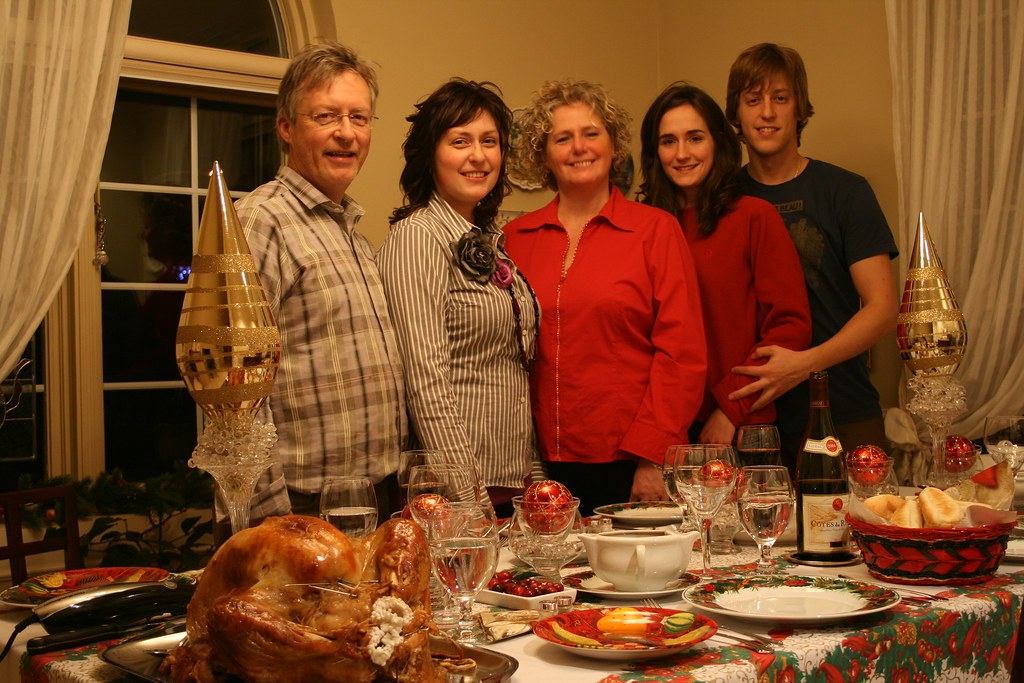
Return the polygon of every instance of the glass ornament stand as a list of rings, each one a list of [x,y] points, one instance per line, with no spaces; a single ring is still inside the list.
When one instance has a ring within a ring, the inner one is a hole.
[[[946,441],[950,427],[954,419],[966,411],[966,392],[962,383],[948,375],[936,376],[915,376],[910,378],[907,385],[915,397],[907,404],[906,409],[921,418],[929,427],[933,454],[932,463],[926,484],[937,488],[944,489],[956,483],[947,470],[946,463]]]
[[[249,416],[229,415],[225,418],[208,423],[188,463],[190,467],[202,469],[212,475],[227,507],[233,534],[249,526],[250,505],[256,484],[262,474],[272,463],[270,452],[278,440],[275,425],[252,420]]]

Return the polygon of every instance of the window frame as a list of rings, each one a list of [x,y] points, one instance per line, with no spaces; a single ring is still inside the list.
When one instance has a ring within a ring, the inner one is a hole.
[[[46,339],[44,353],[47,370],[43,399],[46,406],[46,476],[68,475],[76,479],[92,477],[105,470],[102,352],[101,286],[99,267],[92,262],[96,252],[96,217],[91,210],[81,217],[82,224],[88,226],[70,269],[46,316]],[[120,77],[124,81],[158,81],[171,90],[176,86],[233,92],[231,97],[244,100],[244,92],[256,93],[263,102],[267,95],[275,95],[289,59],[127,36]],[[297,0],[282,0],[278,3],[289,54],[295,53],[291,46],[307,44],[315,35],[333,39],[337,32],[332,9],[327,4],[313,8]],[[145,457],[146,444],[139,444],[140,457]]]

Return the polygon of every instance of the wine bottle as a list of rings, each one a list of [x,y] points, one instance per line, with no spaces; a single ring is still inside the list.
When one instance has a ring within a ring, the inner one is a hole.
[[[851,549],[850,530],[845,518],[849,503],[849,489],[843,448],[836,434],[830,411],[827,372],[811,372],[810,383],[810,413],[802,447],[797,458],[796,482],[798,559],[816,562],[841,562],[853,559]]]

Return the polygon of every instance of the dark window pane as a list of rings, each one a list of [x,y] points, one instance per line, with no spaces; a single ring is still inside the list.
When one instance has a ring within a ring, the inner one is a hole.
[[[111,127],[101,172],[101,181],[188,187],[190,183],[189,160],[190,130],[188,98],[145,93],[121,89],[117,95]]]
[[[222,49],[274,56],[286,56],[273,0],[217,0],[213,3],[209,0],[133,0],[130,17],[129,35]]]
[[[27,346],[20,357],[29,360],[29,364],[17,373],[13,373],[0,381],[0,402],[5,403],[0,409],[0,483],[0,491],[16,490],[19,477],[29,477],[34,483],[45,479],[45,400],[42,390],[36,391],[37,387],[43,388],[44,350],[44,325],[40,325],[33,339]],[[16,400],[14,394],[14,380],[16,376],[20,384],[20,395]]]
[[[280,162],[280,158],[275,127],[275,112],[274,108],[198,100],[198,164],[201,174],[212,168],[214,160],[219,161],[229,190],[250,191],[273,177]]]
[[[105,238],[109,261],[101,276],[104,282],[121,282],[186,284],[192,256],[192,216],[190,195],[104,190],[101,195],[104,214],[107,220]]]
[[[104,290],[102,295],[103,361],[103,382],[156,381],[181,379],[175,360],[175,336],[185,291],[142,291]]]
[[[137,481],[172,470],[172,461],[187,460],[196,444],[196,404],[185,389],[171,390],[106,391],[104,397],[106,460],[106,470],[121,469],[127,479]]]

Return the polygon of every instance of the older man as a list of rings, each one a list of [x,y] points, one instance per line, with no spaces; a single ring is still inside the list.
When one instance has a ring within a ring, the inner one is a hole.
[[[268,408],[278,431],[277,462],[261,483],[253,503],[253,518],[289,512],[317,515],[322,483],[333,475],[367,475],[375,482],[382,513],[392,508],[398,457],[405,443],[407,430],[401,360],[370,241],[355,228],[365,211],[346,193],[368,155],[378,87],[373,69],[350,49],[334,43],[309,46],[293,59],[283,78],[277,100],[277,132],[288,161],[272,179],[235,204],[281,334],[282,360]]]

